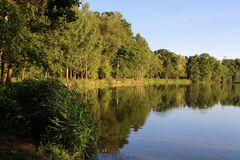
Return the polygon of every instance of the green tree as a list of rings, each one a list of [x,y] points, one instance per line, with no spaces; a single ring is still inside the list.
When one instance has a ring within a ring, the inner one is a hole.
[[[199,62],[200,76],[200,80],[203,81],[209,81],[211,80],[212,72],[212,58],[209,54],[203,53],[205,54],[201,54],[199,57]]]
[[[193,56],[190,56],[187,63],[187,75],[188,79],[193,80],[191,81],[198,82],[200,79],[200,75],[199,60],[199,56],[197,55]]]
[[[163,70],[163,62],[154,54],[150,54],[149,69],[147,77],[150,78],[160,78],[161,76],[161,74]]]
[[[168,79],[174,79],[185,78],[186,76],[186,65],[187,61],[186,58],[176,54],[176,53],[168,51],[169,50],[163,49],[161,49],[154,52],[157,56],[163,63],[163,70],[161,74],[161,78]]]
[[[99,28],[98,29],[99,22],[96,16],[92,13],[88,11],[88,8],[86,8],[82,11],[78,11],[78,18],[76,21],[66,24],[63,31],[61,38],[61,44],[64,54],[63,63],[66,69],[70,71],[70,78],[72,78],[72,71],[77,75],[74,76],[85,77],[86,79],[89,77],[93,78],[97,78],[97,71],[100,64],[101,54],[100,54],[102,50],[101,45],[102,39]]]
[[[222,64],[228,68],[229,70],[229,76],[232,82],[233,81],[238,81],[239,83],[240,79],[240,59],[224,59],[222,62]]]
[[[148,42],[138,33],[135,37],[135,41],[139,50],[139,52],[135,59],[136,63],[136,69],[135,73],[137,78],[144,78],[146,76],[150,69],[150,65],[151,55],[153,54],[149,47]]]
[[[0,37],[1,67],[1,83],[4,83],[5,73],[5,64],[7,64],[7,69],[8,67],[7,74],[7,80],[10,81],[12,76],[12,68],[14,64],[15,61],[18,60],[19,54],[17,53],[21,52],[22,40],[24,40],[24,35],[26,30],[24,27],[24,20],[22,15],[18,7],[13,0],[2,0],[0,3]]]
[[[128,40],[128,38],[132,36],[132,33],[130,25],[122,16],[119,12],[107,12],[103,13],[99,16],[100,20],[100,28],[101,34],[103,38],[103,45],[104,47],[102,51],[101,65],[99,68],[99,77],[100,79],[105,78],[110,78],[111,76],[112,69],[111,62],[112,56],[116,55],[117,52],[119,48],[123,45],[124,41]]]

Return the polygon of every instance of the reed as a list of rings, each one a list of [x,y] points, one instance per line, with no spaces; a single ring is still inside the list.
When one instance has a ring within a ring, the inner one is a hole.
[[[90,107],[82,102],[75,92],[70,90],[58,81],[54,80],[40,80],[36,81],[32,80],[29,80],[18,83],[7,84],[0,89],[0,131],[20,138],[29,138],[33,139],[33,143],[41,148],[42,151],[49,153],[50,159],[56,157],[59,159],[68,159],[65,157],[69,157],[72,159],[85,159],[85,157],[93,154],[94,150],[95,138],[97,123],[96,119],[95,119]]]

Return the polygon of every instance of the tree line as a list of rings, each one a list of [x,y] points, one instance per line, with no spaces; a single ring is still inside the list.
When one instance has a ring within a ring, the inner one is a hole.
[[[236,82],[240,82],[240,59],[225,59],[221,61],[205,53],[188,57],[179,55],[166,49],[161,49],[153,52],[150,48],[146,39],[139,34],[134,35],[130,23],[118,12],[104,12],[102,13],[89,11],[89,4],[83,4],[79,1],[75,0],[64,1],[50,0],[36,1],[38,0],[1,0],[0,5],[0,43],[1,83],[12,80],[12,76],[16,79],[34,78],[38,79],[47,78],[86,79],[119,79],[132,78],[136,79],[149,78],[174,79],[189,79],[193,81]]]

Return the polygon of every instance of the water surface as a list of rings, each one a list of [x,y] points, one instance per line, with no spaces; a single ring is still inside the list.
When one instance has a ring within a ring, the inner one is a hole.
[[[191,86],[152,86],[125,88],[117,88],[93,91],[86,92],[81,94],[82,98],[92,104],[101,122],[101,127],[98,136],[98,159],[101,160],[191,160],[240,160],[240,85],[211,86],[209,85],[193,85]]]

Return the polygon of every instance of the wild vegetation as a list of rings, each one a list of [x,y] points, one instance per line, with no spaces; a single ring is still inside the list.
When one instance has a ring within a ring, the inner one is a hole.
[[[83,4],[78,0],[7,0],[0,0],[0,7],[0,124],[1,133],[13,135],[21,139],[30,138],[31,142],[35,144],[52,159],[85,159],[91,155],[95,145],[96,121],[93,117],[92,112],[87,105],[77,98],[76,93],[70,91],[58,81],[48,79],[53,78],[65,81],[76,80],[88,82],[102,80],[107,83],[113,83],[109,80],[124,80],[128,79],[137,80],[143,80],[143,83],[155,83],[155,79],[161,79],[158,83],[174,83],[184,79],[182,83],[199,82],[240,82],[240,59],[225,59],[220,61],[206,53],[188,57],[183,56],[165,49],[160,49],[156,51],[151,50],[145,38],[139,33],[134,35],[130,23],[118,12],[106,12],[102,13],[89,11],[89,4]]]
[[[82,102],[74,91],[69,91],[67,87],[63,86],[60,82],[53,80],[33,81],[30,80],[6,85],[0,90],[0,104],[1,108],[0,117],[0,127],[1,133],[18,137],[22,139],[26,139],[40,148],[43,152],[48,154],[49,159],[84,159],[94,153],[95,138],[97,122],[95,119],[90,107],[82,103]]]
[[[102,79],[126,79],[130,78],[137,79],[149,78],[164,79],[189,79],[193,81],[236,82],[240,81],[240,59],[225,59],[220,61],[206,53],[189,57],[181,56],[176,53],[163,49],[152,52],[147,42],[139,33],[134,35],[131,28],[131,24],[118,12],[107,12],[101,13],[89,11],[89,4],[81,4],[76,0],[66,1],[45,0],[40,2],[36,0],[30,1],[2,0],[0,3],[0,23],[1,83],[14,79],[19,80],[27,78],[63,78],[68,79],[91,79],[95,80]]]
[[[35,80],[21,81],[26,78],[37,79],[51,77],[60,77],[62,67],[71,67],[76,58],[73,54],[77,49],[72,42],[71,38],[75,38],[75,42],[83,37],[71,36],[76,31],[76,36],[78,33],[87,34],[82,40],[82,45],[88,46],[95,43],[99,39],[89,38],[88,36],[97,31],[91,27],[92,23],[88,23],[84,14],[76,8],[81,4],[76,0],[63,1],[47,0],[40,1],[36,0],[29,1],[27,0],[0,0],[0,51],[1,73],[0,83],[2,84],[0,91],[0,124],[1,138],[13,140],[12,136],[21,141],[24,141],[23,144],[28,142],[37,146],[39,152],[43,152],[41,157],[47,156],[48,159],[86,159],[94,153],[96,126],[96,121],[89,107],[81,101],[73,91],[70,91],[57,80]],[[1,146],[1,159],[19,159],[24,158],[34,159],[35,155],[28,154],[28,151],[18,152],[4,143]],[[13,77],[19,83],[11,83]],[[72,28],[73,25],[78,26],[78,30]],[[95,53],[89,47],[89,53]],[[10,135],[9,139],[3,135]],[[89,16],[92,15],[85,13]],[[83,24],[83,26],[78,25]]]

